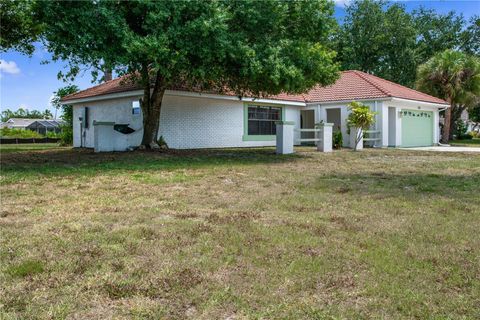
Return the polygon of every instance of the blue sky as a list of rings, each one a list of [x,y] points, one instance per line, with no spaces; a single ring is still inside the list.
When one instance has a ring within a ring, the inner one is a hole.
[[[15,110],[20,107],[41,110],[49,109],[53,112],[54,111],[50,104],[50,99],[54,91],[67,84],[57,79],[57,73],[65,67],[66,62],[60,62],[45,64],[41,62],[50,58],[50,54],[39,45],[32,57],[28,57],[17,52],[11,51],[0,54],[0,109],[4,109],[8,108]],[[422,6],[435,9],[438,13],[446,13],[453,10],[464,15],[467,18],[480,13],[480,0],[470,1],[402,1],[408,10],[410,11]],[[85,72],[83,76],[79,76],[74,83],[82,89],[92,86],[90,72]],[[344,6],[349,0],[336,0],[336,17],[340,20],[344,15]]]

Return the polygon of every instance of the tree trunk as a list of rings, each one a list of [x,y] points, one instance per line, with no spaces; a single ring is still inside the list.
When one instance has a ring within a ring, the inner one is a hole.
[[[358,146],[361,140],[362,140],[363,134],[363,129],[357,128],[356,129],[355,128],[356,132],[355,142],[354,151],[358,151]]]
[[[453,139],[453,135],[457,132],[455,132],[456,128],[456,124],[459,119],[461,119],[461,116],[466,107],[465,105],[461,105],[457,104],[453,109],[452,107],[451,118],[451,124],[450,135],[450,139]]]
[[[105,68],[104,71],[104,82],[106,82],[112,80],[112,69],[108,68]]]
[[[141,145],[145,148],[150,149],[159,149],[158,141],[158,136],[160,117],[162,102],[166,86],[163,82],[163,79],[159,73],[157,73],[153,90],[151,91],[149,76],[147,67],[145,65],[142,71],[142,82],[144,89],[143,100],[142,98],[141,104],[143,115],[143,127],[144,131]]]
[[[451,104],[451,106],[445,110],[445,116],[443,129],[442,136],[442,142],[444,143],[448,143],[450,139],[451,121],[451,108],[453,108],[453,104]]]

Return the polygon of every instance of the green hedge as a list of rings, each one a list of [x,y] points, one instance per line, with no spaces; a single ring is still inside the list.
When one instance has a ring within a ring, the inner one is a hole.
[[[47,132],[46,136],[31,130],[14,129],[6,128],[2,128],[4,129],[0,129],[0,137],[5,138],[41,138],[45,137],[52,138],[59,138],[61,135],[61,133],[49,132]]]

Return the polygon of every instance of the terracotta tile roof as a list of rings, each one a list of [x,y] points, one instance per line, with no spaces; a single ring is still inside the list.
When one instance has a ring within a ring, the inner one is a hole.
[[[99,96],[108,94],[124,92],[132,91],[137,90],[141,90],[141,86],[130,81],[125,77],[120,77],[103,83],[64,97],[60,101],[67,101],[77,99],[87,98]]]
[[[306,95],[307,102],[322,102],[365,99],[394,97],[442,104],[448,104],[443,100],[378,77],[370,74],[355,70],[343,71],[335,84],[325,87],[316,87],[309,91]]]
[[[360,71],[352,70],[342,72],[340,78],[332,85],[325,87],[318,86],[303,94],[292,95],[283,93],[278,95],[268,97],[266,98],[277,100],[300,102],[323,102],[346,101],[367,99],[395,97],[412,100],[443,104],[447,104],[446,101],[375,76]],[[121,77],[64,97],[61,101],[66,101],[99,96],[108,94],[140,90],[140,86]],[[178,86],[175,90],[193,91]],[[234,93],[222,93],[233,97]],[[203,93],[219,93],[217,92],[207,92],[203,91]]]

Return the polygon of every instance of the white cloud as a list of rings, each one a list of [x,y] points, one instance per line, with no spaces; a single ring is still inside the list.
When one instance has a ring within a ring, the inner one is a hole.
[[[352,1],[350,0],[334,0],[336,6],[343,7],[345,7],[346,5],[350,5],[348,4]]]
[[[17,65],[14,61],[6,61],[2,59],[0,59],[0,73],[17,74],[21,73],[20,72],[20,70]]]

